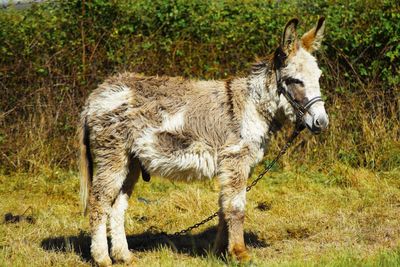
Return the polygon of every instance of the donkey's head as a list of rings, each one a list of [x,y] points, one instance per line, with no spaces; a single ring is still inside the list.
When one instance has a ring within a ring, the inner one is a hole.
[[[295,113],[298,119],[314,133],[318,133],[328,127],[328,117],[324,107],[324,104],[321,98],[319,79],[322,73],[318,66],[315,57],[311,54],[319,48],[322,40],[325,26],[325,18],[320,18],[316,26],[301,37],[300,41],[297,37],[296,29],[298,23],[298,19],[292,19],[287,23],[283,33],[280,45],[276,51],[274,57],[274,64],[276,75],[278,91],[280,95],[280,106],[282,106],[290,119],[296,121]]]

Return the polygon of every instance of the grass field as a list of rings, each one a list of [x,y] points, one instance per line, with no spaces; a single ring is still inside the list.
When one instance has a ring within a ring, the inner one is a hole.
[[[274,171],[248,194],[247,212],[245,224],[246,240],[252,256],[252,266],[400,266],[400,179],[400,170],[376,173],[361,169],[352,169],[342,165],[331,166],[330,172],[289,167]],[[0,266],[87,266],[91,264],[89,249],[88,219],[81,215],[78,190],[79,186],[77,173],[44,169],[38,175],[18,174],[0,176],[0,211],[3,217],[5,213],[21,214],[30,207],[25,215],[35,218],[34,224],[27,221],[9,223],[1,222],[0,227]],[[211,254],[209,248],[214,239],[216,220],[193,232],[191,236],[163,238],[158,235],[158,231],[174,232],[205,218],[217,209],[218,186],[216,181],[197,182],[188,184],[153,177],[150,183],[140,181],[137,185],[127,213],[126,227],[130,249],[137,255],[137,266],[213,266],[238,265],[234,261],[218,258]]]
[[[75,170],[77,148],[76,127],[83,104],[90,92],[109,75],[124,71],[132,71],[149,75],[185,76],[200,79],[218,79],[247,74],[255,57],[265,57],[277,47],[284,25],[290,18],[297,17],[302,21],[299,34],[311,28],[322,14],[327,18],[326,34],[322,47],[316,56],[323,73],[320,82],[330,121],[329,131],[318,136],[304,135],[292,147],[274,171],[248,194],[245,226],[246,242],[252,256],[251,266],[400,266],[400,69],[398,64],[400,56],[400,5],[394,0],[374,1],[356,0],[321,1],[209,0],[169,1],[160,0],[110,1],[103,0],[89,1],[71,0],[67,1],[46,1],[31,8],[17,10],[10,8],[0,10],[0,266],[88,266],[92,264],[90,254],[89,219],[82,216],[79,200],[79,180]],[[139,182],[130,201],[126,222],[129,247],[137,257],[137,266],[236,266],[236,262],[214,256],[209,250],[215,236],[216,219],[196,230],[189,236],[165,238],[157,232],[176,232],[205,218],[217,210],[218,186],[216,180],[186,184],[153,177],[150,183]],[[271,144],[269,158],[278,151],[289,130],[286,126]],[[11,223],[11,213],[33,219]]]

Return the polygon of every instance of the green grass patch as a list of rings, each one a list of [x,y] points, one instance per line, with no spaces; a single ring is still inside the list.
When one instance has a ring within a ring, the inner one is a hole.
[[[252,256],[252,262],[257,266],[398,266],[400,258],[400,234],[398,213],[400,215],[400,192],[399,171],[377,173],[362,169],[354,169],[338,165],[335,173],[352,182],[344,183],[332,183],[331,173],[321,173],[314,170],[290,169],[273,172],[260,182],[248,195],[245,225],[246,241]],[[35,218],[35,223],[24,222],[0,224],[0,266],[86,266],[90,265],[88,219],[82,216],[78,193],[79,186],[76,172],[46,171],[34,177],[25,173],[0,176],[0,213],[3,217],[6,213],[21,214],[30,207],[26,214]],[[196,182],[192,183],[176,182],[154,177],[149,184],[141,180],[135,188],[126,217],[126,226],[129,246],[137,257],[137,266],[237,266],[236,262],[215,257],[210,251],[215,234],[216,220],[201,228],[193,231],[193,235],[165,240],[150,240],[160,231],[174,232],[197,222],[217,210],[218,186],[217,181]]]

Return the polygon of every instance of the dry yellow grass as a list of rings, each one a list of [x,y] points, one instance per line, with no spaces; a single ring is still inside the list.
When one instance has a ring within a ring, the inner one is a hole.
[[[334,165],[327,174],[316,170],[287,169],[273,172],[248,194],[247,212],[245,225],[246,237],[255,266],[328,266],[391,266],[400,265],[400,191],[399,170],[383,173],[374,173],[364,169],[352,169],[342,165]],[[43,170],[39,175],[17,174],[0,176],[0,215],[10,212],[21,215],[29,206],[36,221],[33,225],[25,221],[17,223],[0,223],[0,266],[90,266],[88,220],[81,215],[78,192],[78,180],[74,172]],[[217,258],[208,251],[215,234],[216,220],[193,232],[192,236],[155,240],[151,240],[159,230],[173,232],[199,221],[217,209],[218,186],[215,181],[187,183],[173,182],[159,178],[152,178],[151,183],[139,182],[131,199],[126,224],[130,249],[136,253],[138,266],[215,266],[234,265],[238,263]]]
[[[281,11],[263,1],[239,1],[241,13],[259,16],[261,23],[270,7],[280,15],[261,27],[266,34],[256,34],[254,40],[235,28],[240,21],[253,20],[252,16],[236,16],[237,5],[233,5],[225,11],[235,16],[211,16],[213,11],[207,3],[199,5],[207,13],[192,14],[194,20],[209,21],[211,26],[197,24],[189,25],[181,31],[181,21],[186,20],[187,8],[178,9],[175,20],[166,15],[161,29],[157,20],[149,20],[154,25],[128,20],[134,7],[136,17],[149,18],[146,14],[159,8],[150,1],[145,5],[135,4],[130,8],[124,4],[103,5],[98,12],[90,12],[92,19],[81,16],[82,6],[72,1],[59,1],[63,7],[39,5],[27,13],[7,9],[0,15],[3,37],[0,72],[0,216],[9,212],[21,215],[29,206],[37,223],[4,224],[0,218],[0,266],[90,266],[88,220],[80,214],[77,173],[65,171],[76,166],[76,140],[74,136],[79,112],[89,92],[110,73],[119,70],[142,71],[149,75],[159,74],[214,78],[245,72],[247,62],[257,53],[270,53],[274,47],[249,46],[247,41],[267,45],[261,38],[279,34],[277,18],[286,19],[287,11],[296,6],[297,12],[316,16],[319,10],[330,15],[329,40],[325,42],[325,51],[317,56],[324,71],[321,82],[330,119],[330,130],[320,136],[304,135],[292,146],[291,155],[280,162],[285,168],[274,173],[249,193],[245,227],[247,239],[255,266],[367,266],[400,266],[400,139],[399,95],[398,70],[394,64],[397,51],[393,42],[397,23],[390,23],[399,12],[396,1],[368,1],[349,1],[333,5],[318,1],[312,5],[298,5],[296,1],[281,1]],[[214,238],[216,220],[193,232],[193,236],[153,242],[149,240],[158,229],[172,232],[186,227],[206,217],[217,209],[218,185],[214,182],[187,184],[153,178],[150,184],[140,181],[130,202],[126,224],[130,248],[137,254],[137,266],[213,266],[236,265],[211,255],[208,249]],[[271,145],[271,155],[277,152],[287,138],[288,128]],[[217,29],[224,30],[234,29],[227,47],[225,35],[211,37]],[[335,26],[335,21],[354,21],[354,27]],[[366,23],[364,18],[377,17],[376,23]],[[109,23],[116,9],[122,14]],[[199,33],[211,40],[198,42]],[[135,33],[123,34],[130,27],[135,28]],[[147,36],[148,29],[155,29],[154,34]],[[364,167],[368,169],[353,169],[347,166]],[[354,31],[363,33],[362,39]]]

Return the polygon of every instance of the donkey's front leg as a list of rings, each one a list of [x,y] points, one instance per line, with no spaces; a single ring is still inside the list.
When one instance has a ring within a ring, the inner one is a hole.
[[[241,156],[237,155],[226,157],[221,161],[221,166],[220,179],[221,189],[219,202],[220,206],[220,219],[215,247],[216,251],[221,251],[222,247],[227,245],[228,253],[236,258],[240,261],[246,261],[250,259],[244,241],[244,232],[243,227],[245,214],[246,194],[246,183],[250,170],[250,166],[246,164],[246,160]]]

